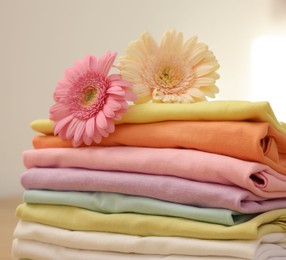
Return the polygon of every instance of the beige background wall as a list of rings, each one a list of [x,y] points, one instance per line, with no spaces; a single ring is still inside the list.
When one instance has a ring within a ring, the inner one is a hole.
[[[137,39],[143,31],[148,31],[158,40],[166,29],[173,28],[183,32],[186,38],[196,34],[200,41],[208,44],[215,54],[221,66],[219,73],[222,78],[217,82],[221,92],[216,99],[233,99],[252,100],[267,99],[267,93],[262,95],[258,89],[253,93],[251,52],[253,44],[256,38],[265,35],[285,35],[286,31],[285,22],[285,1],[279,0],[77,0],[18,0],[0,0],[0,54],[1,124],[0,146],[1,160],[0,185],[0,197],[23,192],[19,184],[19,175],[25,170],[22,165],[21,154],[23,150],[31,148],[31,139],[34,134],[28,124],[35,119],[48,117],[48,110],[53,103],[52,96],[56,84],[63,76],[63,71],[77,60],[82,58],[87,54],[100,55],[107,50],[117,51],[121,55],[130,40]],[[282,108],[281,90],[286,87],[284,83],[279,86],[269,86],[269,92],[274,93],[271,97],[271,104],[276,114],[280,120],[286,121],[286,115]]]

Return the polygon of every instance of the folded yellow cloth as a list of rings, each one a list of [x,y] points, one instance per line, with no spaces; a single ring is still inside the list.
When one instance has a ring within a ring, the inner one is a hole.
[[[286,134],[286,123],[279,123],[275,116],[269,103],[267,102],[233,101],[204,101],[191,104],[182,104],[148,103],[130,106],[128,112],[124,114],[122,120],[116,122],[116,124],[133,123],[147,123],[175,120],[196,121],[245,121],[268,122],[274,126],[278,130],[284,134]],[[53,134],[53,122],[47,119],[40,119],[32,122],[31,126],[33,130],[45,134]]]
[[[286,209],[273,210],[262,214],[244,223],[232,227],[221,225],[195,221],[172,217],[145,215],[128,213],[120,214],[104,214],[70,206],[50,205],[41,205],[22,204],[18,206],[16,213],[17,217],[23,220],[72,230],[85,231],[95,231],[117,233],[144,236],[169,236],[188,237],[208,239],[256,239],[268,233],[282,232],[286,232]]]

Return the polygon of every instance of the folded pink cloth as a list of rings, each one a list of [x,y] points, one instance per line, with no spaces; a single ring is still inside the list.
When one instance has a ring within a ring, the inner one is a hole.
[[[273,198],[286,197],[286,176],[278,173],[266,165],[259,163],[246,161],[222,155],[204,152],[196,150],[186,149],[127,147],[87,147],[85,148],[54,148],[25,151],[23,155],[24,163],[27,168],[36,167],[63,167],[68,168],[72,167],[102,170],[108,170],[144,173],[158,175],[170,175],[202,182],[210,182],[241,187],[250,191],[258,196],[266,198]]]
[[[256,213],[286,207],[286,198],[280,198],[267,200],[239,187],[230,186],[219,184],[193,181],[176,177],[123,172],[107,171],[100,171],[83,169],[67,168],[31,168],[22,175],[21,182],[25,189],[42,189],[67,191],[98,191],[111,192],[150,197],[173,202],[198,206],[203,207],[209,207],[226,208],[245,213]]]

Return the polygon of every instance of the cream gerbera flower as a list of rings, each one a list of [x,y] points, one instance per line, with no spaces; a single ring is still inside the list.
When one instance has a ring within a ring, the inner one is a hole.
[[[139,39],[130,43],[126,51],[128,55],[119,57],[119,67],[123,79],[133,83],[133,90],[137,96],[136,104],[151,101],[185,103],[195,102],[199,101],[206,100],[206,96],[213,98],[218,91],[218,89],[215,83],[219,76],[216,72],[219,66],[215,57],[212,52],[208,50],[208,46],[202,43],[197,43],[197,37],[190,38],[187,42],[183,43],[183,34],[174,30],[167,30],[163,36],[159,47],[149,33],[143,33]]]

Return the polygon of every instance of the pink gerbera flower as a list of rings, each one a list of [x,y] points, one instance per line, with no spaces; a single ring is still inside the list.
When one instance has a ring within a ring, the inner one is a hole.
[[[127,101],[133,101],[137,98],[130,88],[132,83],[122,80],[121,75],[117,74],[108,75],[110,69],[116,57],[116,53],[111,52],[107,52],[102,56],[98,58],[92,56],[88,56],[83,60],[77,62],[73,68],[66,70],[64,79],[59,82],[54,93],[54,99],[56,103],[50,109],[50,117],[54,122],[54,133],[64,139],[72,140],[73,146],[78,146],[84,143],[89,145],[93,142],[100,143],[102,138],[107,136],[115,130],[114,121],[120,119],[122,113],[127,111],[128,107]]]

